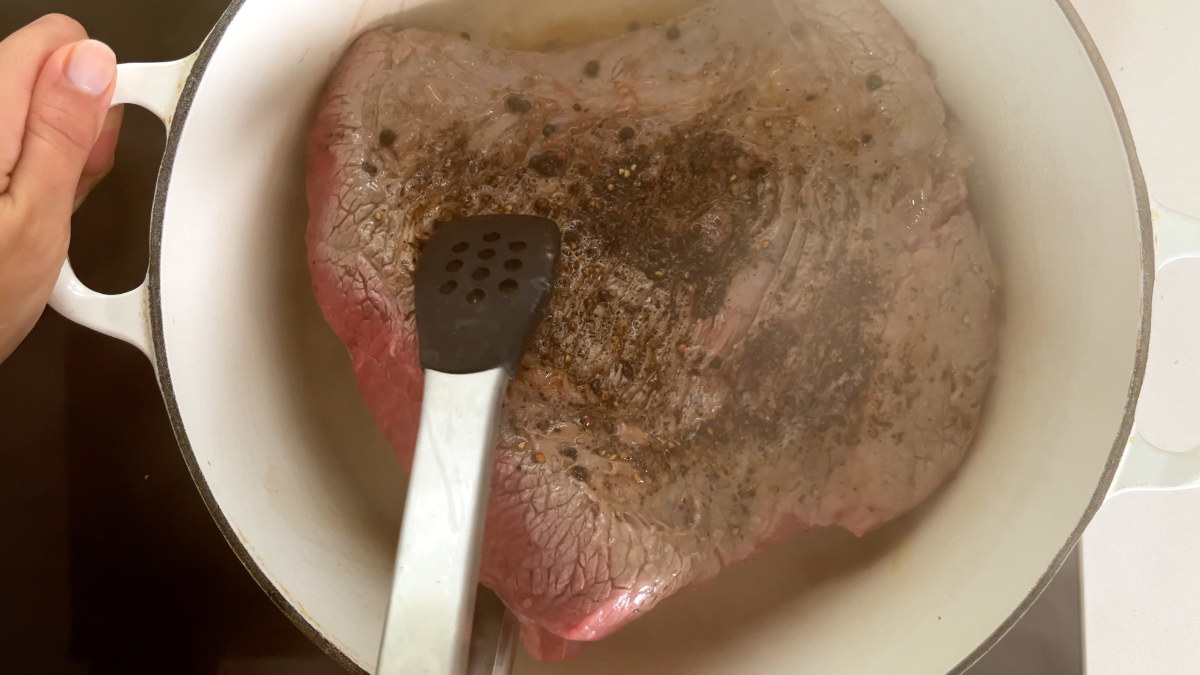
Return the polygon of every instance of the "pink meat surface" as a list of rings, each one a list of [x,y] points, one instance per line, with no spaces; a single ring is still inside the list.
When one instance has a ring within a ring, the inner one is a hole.
[[[515,212],[548,215],[564,229],[563,262],[551,306],[504,401],[480,578],[522,619],[526,646],[537,658],[562,658],[611,633],[681,589],[707,579],[782,537],[816,526],[839,526],[860,535],[913,508],[949,478],[971,444],[996,355],[996,276],[983,234],[968,211],[964,151],[948,130],[931,72],[892,18],[873,0],[717,0],[670,22],[574,49],[549,53],[508,51],[422,30],[382,27],[363,34],[345,55],[327,88],[310,140],[308,247],[315,295],[328,321],[351,353],[362,394],[403,464],[411,464],[423,384],[413,320],[413,276],[423,242],[438,223],[462,215]]]

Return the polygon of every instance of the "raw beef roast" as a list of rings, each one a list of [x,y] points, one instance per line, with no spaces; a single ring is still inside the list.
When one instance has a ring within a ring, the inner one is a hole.
[[[816,526],[840,526],[860,535],[921,503],[957,468],[972,440],[996,356],[995,274],[983,234],[968,211],[964,151],[949,132],[930,70],[895,22],[875,0],[719,0],[670,22],[573,49],[542,54],[489,48],[459,36],[385,27],[366,32],[349,50],[328,85],[310,141],[308,242],[315,295],[329,323],[349,348],[364,397],[403,464],[411,463],[422,388],[413,316],[413,275],[426,237],[439,223],[463,215],[514,212],[550,216],[563,228],[563,262],[551,305],[505,401],[485,536],[482,578],[521,619],[526,646],[539,658],[563,658],[585,641],[601,639],[683,587],[707,579],[779,538]]]

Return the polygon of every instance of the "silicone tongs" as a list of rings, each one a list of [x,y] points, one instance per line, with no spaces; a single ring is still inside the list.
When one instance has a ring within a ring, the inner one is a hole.
[[[426,374],[415,455],[405,503],[391,594],[380,647],[376,675],[462,675],[467,672],[504,673],[510,668],[517,623],[510,614],[500,621],[499,604],[490,594],[476,604],[482,537],[492,469],[497,420],[503,396],[533,332],[544,316],[557,272],[561,237],[555,221],[528,215],[491,215],[458,219],[436,228],[421,253],[414,283],[420,362]]]

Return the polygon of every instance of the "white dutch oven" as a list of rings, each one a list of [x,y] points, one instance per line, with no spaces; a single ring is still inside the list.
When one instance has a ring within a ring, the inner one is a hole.
[[[964,669],[997,640],[1039,594],[1104,498],[1126,489],[1187,487],[1200,483],[1200,453],[1167,454],[1140,440],[1131,430],[1147,352],[1154,265],[1200,252],[1200,226],[1150,206],[1121,109],[1095,49],[1067,0],[958,1],[884,0],[939,71],[940,88],[978,160],[972,176],[976,213],[987,229],[1004,272],[1007,320],[1002,335],[1002,364],[978,441],[959,475],[921,510],[860,541],[839,532],[817,532],[777,546],[703,588],[674,598],[576,660],[558,665],[518,661],[518,673],[937,673]],[[152,360],[186,463],[216,521],[250,572],[301,629],[351,669],[372,670],[389,588],[404,479],[360,401],[348,359],[311,300],[304,248],[304,140],[324,79],[355,34],[398,9],[418,24],[450,15],[464,26],[500,21],[529,25],[549,16],[584,18],[588,27],[646,12],[643,2],[575,0],[515,10],[512,2],[368,0],[235,0],[197,54],[173,63],[124,65],[119,70],[117,101],[145,105],[170,127],[152,215],[150,267],[145,283],[129,293],[111,297],[90,292],[65,266],[52,303],[59,312],[84,325],[134,344]]]

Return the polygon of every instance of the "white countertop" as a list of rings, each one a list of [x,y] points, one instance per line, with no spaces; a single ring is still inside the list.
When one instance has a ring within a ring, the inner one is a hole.
[[[1087,675],[1200,674],[1200,490],[1189,491],[1125,494],[1106,502],[1085,534],[1081,549]],[[1126,110],[1153,201],[1190,215],[1200,216],[1200,3],[1195,0],[1076,0],[1075,4],[1104,57]],[[1155,297],[1150,363],[1138,413],[1138,426],[1156,445],[1176,451],[1200,445],[1200,260],[1184,260],[1169,265],[1159,276]]]

